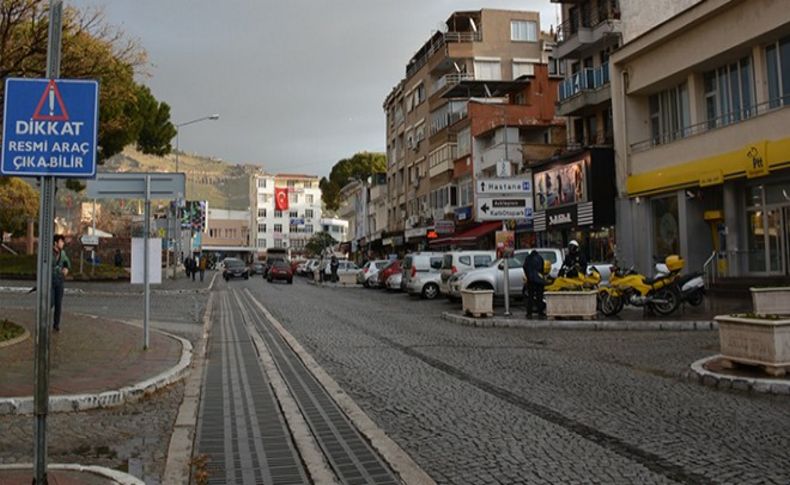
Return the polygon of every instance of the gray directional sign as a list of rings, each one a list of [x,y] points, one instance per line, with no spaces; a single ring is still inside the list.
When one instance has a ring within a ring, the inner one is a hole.
[[[86,192],[88,198],[107,199],[144,199],[146,195],[146,176],[150,177],[150,188],[149,195],[150,199],[164,199],[171,200],[185,197],[185,173],[139,173],[129,172],[127,173],[99,173],[94,180],[88,180]]]

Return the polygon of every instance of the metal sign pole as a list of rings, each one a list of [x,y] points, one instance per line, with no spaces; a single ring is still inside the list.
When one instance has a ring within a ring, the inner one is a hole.
[[[150,222],[150,175],[145,175],[145,198],[144,221],[143,247],[144,255],[144,342],[143,349],[146,350],[149,348],[149,328],[150,306],[150,293],[149,270],[149,244]]]
[[[34,484],[47,484],[47,429],[49,369],[49,329],[51,318],[52,250],[54,225],[54,212],[55,179],[51,176],[41,176],[40,181],[41,190],[40,197],[39,232],[37,264],[37,323],[35,357],[35,384],[34,407],[35,416],[34,433]],[[51,80],[60,76],[60,55],[63,5],[61,0],[49,0],[49,11],[48,51],[46,76]]]
[[[504,306],[505,304],[504,316],[510,316],[511,314],[510,310],[509,281],[509,252],[507,247],[503,250],[504,266]],[[504,220],[502,223],[502,229],[503,231],[507,230],[506,225]]]

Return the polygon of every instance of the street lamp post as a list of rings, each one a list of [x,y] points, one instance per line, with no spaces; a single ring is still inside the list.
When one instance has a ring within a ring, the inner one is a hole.
[[[178,218],[178,210],[181,202],[179,199],[176,203],[174,218],[175,220],[175,231],[176,239],[173,266],[173,279],[175,279],[178,265],[180,264],[181,242],[181,224]],[[213,114],[202,117],[181,123],[175,124],[176,132],[176,166],[175,171],[179,173],[179,150],[180,152],[179,136],[181,127],[207,120],[218,120],[220,115],[218,114]]]

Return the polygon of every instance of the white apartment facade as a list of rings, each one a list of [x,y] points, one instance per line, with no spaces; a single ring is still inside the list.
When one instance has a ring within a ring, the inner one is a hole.
[[[321,201],[321,191],[319,187],[319,177],[310,175],[294,174],[268,174],[262,173],[255,176],[252,184],[251,209],[253,244],[259,254],[264,253],[267,248],[287,248],[296,254],[301,253],[310,237],[316,232],[320,231],[322,214]],[[274,196],[285,188],[287,196],[287,208],[279,210]]]

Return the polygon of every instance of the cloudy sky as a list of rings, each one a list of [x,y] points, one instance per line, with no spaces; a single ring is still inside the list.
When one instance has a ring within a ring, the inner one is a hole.
[[[543,31],[556,22],[557,6],[545,0],[66,0],[66,4],[78,7],[103,7],[108,22],[121,28],[130,37],[138,39],[150,56],[149,77],[144,80],[159,99],[171,104],[173,122],[180,123],[218,112],[219,121],[207,121],[181,128],[180,149],[233,161],[261,165],[271,172],[300,172],[325,176],[336,161],[361,150],[385,151],[383,100],[404,75],[405,63],[453,11],[492,8],[540,11]]]

